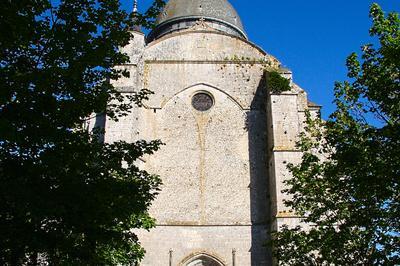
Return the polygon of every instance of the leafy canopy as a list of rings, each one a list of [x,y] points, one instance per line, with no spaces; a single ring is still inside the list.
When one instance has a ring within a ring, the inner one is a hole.
[[[302,161],[299,165],[289,165],[294,178],[286,182],[288,188],[285,192],[292,196],[285,204],[304,217],[304,222],[309,224],[309,229],[284,227],[280,232],[276,233],[274,242],[276,255],[283,265],[400,265],[400,259],[400,80],[400,21],[397,12],[386,15],[376,3],[369,9],[373,24],[369,34],[377,39],[377,45],[368,44],[364,46],[360,57],[354,53],[348,57],[347,62],[349,80],[335,85],[335,98],[336,110],[326,122],[308,117],[306,132],[300,136],[299,146],[304,153]]]
[[[118,48],[126,45],[132,37],[130,31],[134,18],[121,9],[119,0],[65,0],[54,2],[47,0],[3,0],[0,11],[0,137],[0,265],[38,265],[42,259],[53,265],[110,265],[135,263],[144,255],[132,228],[151,228],[155,222],[146,212],[157,193],[160,183],[159,178],[137,168],[134,163],[141,156],[152,153],[160,147],[160,141],[128,143],[102,143],[98,141],[100,130],[89,132],[82,127],[85,119],[95,113],[104,113],[111,119],[117,120],[121,115],[125,115],[134,104],[139,105],[148,95],[149,91],[140,91],[130,96],[128,101],[112,87],[109,81],[129,74],[112,67],[127,62],[128,58]],[[142,24],[150,26],[164,1],[157,0],[146,14],[136,14]]]

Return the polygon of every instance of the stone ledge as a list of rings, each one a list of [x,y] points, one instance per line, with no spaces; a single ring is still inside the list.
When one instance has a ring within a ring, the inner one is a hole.
[[[147,64],[237,64],[260,65],[264,65],[268,63],[266,62],[262,62],[255,60],[145,60],[146,65]]]
[[[297,149],[290,148],[286,147],[273,147],[272,150],[272,152],[301,152],[301,150]]]

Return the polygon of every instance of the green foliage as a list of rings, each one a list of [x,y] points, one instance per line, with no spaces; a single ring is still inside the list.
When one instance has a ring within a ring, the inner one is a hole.
[[[144,252],[131,228],[150,229],[155,223],[146,211],[159,190],[160,178],[137,168],[134,162],[144,154],[151,154],[160,147],[159,141],[129,143],[121,142],[105,144],[98,141],[100,130],[95,133],[81,129],[85,119],[95,113],[103,113],[115,120],[127,113],[134,104],[139,105],[148,95],[149,91],[140,91],[129,97],[129,103],[123,102],[124,96],[118,93],[109,82],[129,74],[112,67],[127,62],[128,57],[117,49],[127,44],[131,37],[132,17],[121,9],[119,0],[64,0],[55,6],[48,0],[4,0],[0,12],[0,147],[0,265],[39,265],[42,258],[52,265],[112,265],[134,263],[140,260]],[[141,17],[147,22],[159,10],[161,1],[157,1],[150,11]]]
[[[290,80],[287,79],[283,77],[282,76],[281,74],[275,71],[269,71],[271,72],[266,72],[266,79],[268,88],[270,89],[272,93],[281,93],[285,91],[289,91],[291,89],[290,86]]]
[[[304,153],[302,163],[289,166],[294,178],[286,182],[288,188],[285,192],[293,197],[285,203],[309,223],[309,229],[284,227],[280,232],[276,233],[274,242],[276,255],[283,265],[400,265],[400,125],[400,22],[398,14],[392,13],[386,16],[378,5],[373,4],[370,13],[373,23],[370,34],[379,40],[379,46],[367,45],[363,47],[361,59],[355,54],[350,55],[347,62],[349,81],[335,84],[335,98],[336,110],[326,122],[308,117],[306,132],[301,135],[299,146]]]

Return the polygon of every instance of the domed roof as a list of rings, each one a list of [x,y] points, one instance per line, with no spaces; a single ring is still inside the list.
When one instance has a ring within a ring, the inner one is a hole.
[[[160,14],[156,22],[156,29],[149,35],[154,39],[162,35],[164,35],[170,32],[193,26],[188,22],[201,19],[201,18],[208,22],[214,22],[215,26],[211,23],[211,27],[224,32],[244,38],[247,38],[240,18],[238,14],[231,4],[226,0],[170,0],[165,6],[163,10]],[[166,25],[170,25],[170,30],[162,30],[158,32],[160,28],[165,28]],[[188,26],[184,28],[184,24]],[[183,25],[182,23],[179,23],[185,21]]]

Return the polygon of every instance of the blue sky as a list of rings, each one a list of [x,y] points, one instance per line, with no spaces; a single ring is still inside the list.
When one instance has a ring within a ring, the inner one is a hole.
[[[365,0],[291,0],[287,1],[257,0],[230,0],[231,4],[235,7],[241,18],[250,41],[261,47],[268,53],[276,57],[287,67],[293,71],[294,81],[306,90],[311,100],[323,106],[322,114],[325,119],[334,109],[332,103],[334,82],[346,79],[345,59],[352,52],[359,52],[361,45],[371,42],[368,31],[371,24],[368,14],[370,5],[375,2],[382,6],[385,12],[394,11],[400,12],[400,0],[379,0],[375,1]],[[152,0],[139,0],[139,10],[143,11],[151,4]],[[124,8],[131,9],[133,0],[121,0]]]

